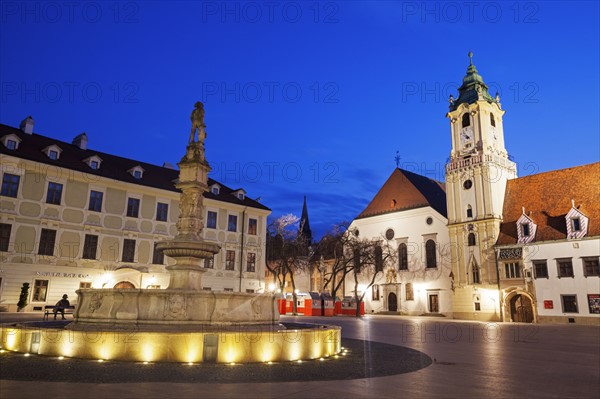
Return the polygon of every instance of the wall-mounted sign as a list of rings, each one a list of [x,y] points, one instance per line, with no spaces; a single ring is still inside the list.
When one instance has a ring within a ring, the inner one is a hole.
[[[544,300],[544,309],[553,309],[553,301],[551,300]]]

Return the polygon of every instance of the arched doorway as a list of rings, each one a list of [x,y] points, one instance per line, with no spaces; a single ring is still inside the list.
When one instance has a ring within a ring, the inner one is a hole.
[[[116,283],[114,287],[112,288],[117,289],[134,289],[135,287],[133,284],[127,281],[121,281],[117,283]]]
[[[393,312],[397,311],[397,297],[395,293],[391,292],[388,296],[388,311],[393,311]]]
[[[531,300],[526,295],[517,294],[510,299],[510,306],[511,318],[513,322],[533,323],[533,316],[533,309]]]

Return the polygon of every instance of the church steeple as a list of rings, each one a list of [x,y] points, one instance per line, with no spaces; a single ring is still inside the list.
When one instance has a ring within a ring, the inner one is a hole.
[[[456,110],[459,105],[465,103],[472,104],[480,100],[485,100],[489,102],[498,102],[498,98],[493,98],[488,91],[488,87],[484,82],[483,77],[478,72],[472,61],[473,54],[470,50],[468,54],[470,61],[467,71],[462,83],[458,90],[460,94],[456,100],[450,95],[450,111]]]
[[[300,237],[302,237],[309,246],[312,242],[312,232],[310,228],[308,213],[307,207],[306,196],[304,196],[304,200],[302,212],[300,222],[299,231],[298,233]]]

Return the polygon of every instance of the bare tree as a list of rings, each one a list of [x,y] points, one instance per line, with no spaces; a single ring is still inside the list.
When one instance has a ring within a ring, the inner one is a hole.
[[[289,277],[292,286],[293,308],[293,314],[297,315],[297,298],[295,280],[295,273],[304,272],[308,269],[308,261],[309,251],[307,242],[298,233],[298,227],[299,217],[289,214],[280,217],[274,221],[269,226],[267,238],[267,268],[275,277],[282,292],[284,291],[286,279]]]

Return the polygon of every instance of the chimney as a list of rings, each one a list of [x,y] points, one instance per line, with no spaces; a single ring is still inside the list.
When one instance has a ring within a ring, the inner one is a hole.
[[[175,168],[173,164],[169,162],[164,162],[163,164],[163,168],[173,169],[174,170]]]
[[[87,150],[88,137],[87,136],[85,132],[83,132],[77,136],[73,139],[72,144],[83,150]]]
[[[20,128],[24,133],[28,134],[32,134],[33,132],[34,122],[33,117],[29,116],[23,120],[20,125]]]

